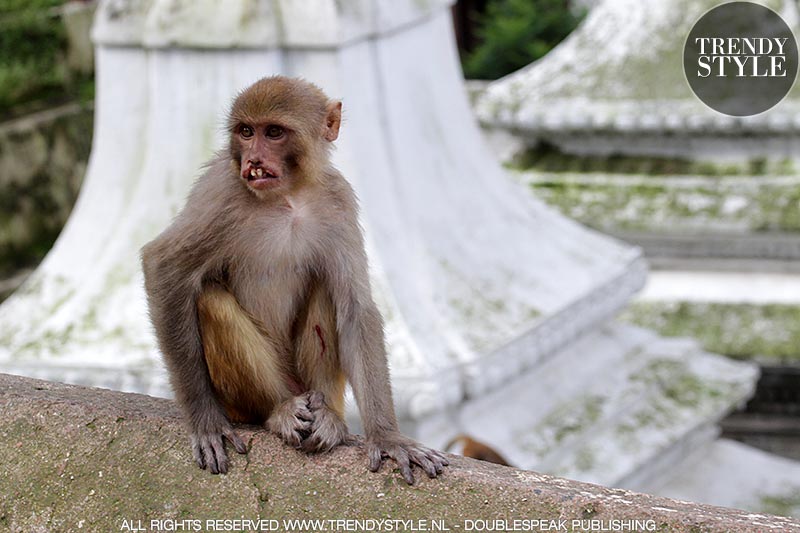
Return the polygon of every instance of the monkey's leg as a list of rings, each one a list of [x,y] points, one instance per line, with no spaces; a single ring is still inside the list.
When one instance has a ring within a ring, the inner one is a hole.
[[[308,406],[313,417],[309,435],[303,440],[302,447],[306,452],[318,452],[327,451],[337,445],[349,440],[349,433],[343,418],[344,408],[345,377],[339,361],[335,309],[328,293],[323,286],[315,285],[311,290],[305,312],[299,316],[295,334],[295,355],[298,374],[309,389]]]
[[[256,321],[241,307],[233,295],[220,285],[213,282],[203,289],[197,303],[203,346],[210,376],[218,397],[230,419],[235,422],[254,423],[263,423],[274,407],[292,396],[286,380],[285,360]]]

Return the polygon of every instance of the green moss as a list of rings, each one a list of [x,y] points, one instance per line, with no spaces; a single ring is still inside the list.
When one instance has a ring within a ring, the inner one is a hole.
[[[656,233],[683,231],[714,230],[737,233],[748,232],[800,232],[800,180],[791,178],[753,179],[712,177],[691,179],[682,177],[662,178],[639,175],[631,176],[596,174],[542,174],[523,175],[535,195],[558,209],[567,216],[604,231],[644,231]]]
[[[759,498],[759,511],[764,513],[781,516],[797,516],[800,511],[800,492],[792,492],[794,493],[783,495],[761,495]]]
[[[800,307],[780,304],[757,305],[743,304],[678,302],[640,302],[632,305],[623,313],[622,318],[641,326],[658,331],[661,335],[691,337],[699,340],[705,350],[741,359],[755,359],[772,362],[800,362]]]
[[[65,304],[70,298],[72,298],[75,292],[73,288],[63,293],[52,305],[48,313],[51,316],[55,314],[61,306]]]
[[[462,330],[466,340],[472,349],[479,353],[496,348],[498,344],[507,341],[510,337],[531,327],[531,323],[540,315],[540,311],[526,302],[518,300],[509,300],[497,296],[498,287],[496,283],[473,278],[465,274],[454,265],[442,260],[440,264],[442,276],[448,295],[447,305],[462,324]]]
[[[74,324],[70,324],[63,329],[58,331],[52,330],[47,330],[34,340],[28,341],[19,348],[18,353],[22,353],[34,357],[40,357],[47,354],[58,353],[71,338],[75,329]]]
[[[585,472],[591,470],[595,464],[595,459],[594,455],[591,450],[587,448],[583,448],[578,451],[575,458],[575,468],[580,471],[584,471]]]
[[[648,388],[657,387],[665,400],[677,406],[693,407],[704,401],[720,397],[723,393],[722,384],[701,379],[690,371],[685,362],[666,358],[652,360],[639,372],[631,380],[646,383]],[[641,425],[649,424],[653,420],[649,413],[641,412],[637,414],[637,422]]]
[[[521,443],[521,447],[536,454],[540,457],[545,455],[550,451],[559,447],[572,436],[580,433],[595,423],[601,418],[606,398],[599,395],[587,395],[564,404],[552,412],[532,431],[516,436],[515,440]]]

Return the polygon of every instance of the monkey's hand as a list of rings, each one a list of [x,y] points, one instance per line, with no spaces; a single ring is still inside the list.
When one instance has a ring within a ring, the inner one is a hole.
[[[411,465],[415,464],[422,468],[429,478],[433,478],[442,473],[444,467],[450,464],[448,460],[439,452],[423,446],[395,430],[380,435],[367,437],[367,452],[369,460],[369,469],[374,472],[379,470],[384,458],[391,458],[396,462],[405,481],[410,485],[414,483],[414,478]]]
[[[309,407],[309,399],[310,393],[305,393],[285,401],[275,408],[267,421],[266,425],[269,430],[280,436],[282,440],[291,446],[299,448],[303,440],[309,435],[314,417]]]
[[[227,473],[229,463],[224,446],[223,437],[232,443],[238,453],[244,454],[248,451],[244,442],[233,429],[230,423],[221,414],[221,420],[208,421],[203,429],[195,428],[190,436],[194,459],[201,469],[208,469],[214,474]]]
[[[302,441],[302,449],[308,453],[329,451],[339,444],[353,442],[346,425],[342,418],[326,404],[324,394],[319,391],[311,391],[309,395],[308,407],[313,417],[309,435]]]

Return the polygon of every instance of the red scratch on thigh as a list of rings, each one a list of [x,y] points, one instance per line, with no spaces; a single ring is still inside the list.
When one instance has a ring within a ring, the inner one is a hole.
[[[321,351],[320,357],[323,357],[325,353],[326,349],[326,345],[323,336],[321,328],[319,325],[315,325],[315,327],[314,328],[320,340],[322,348]]]

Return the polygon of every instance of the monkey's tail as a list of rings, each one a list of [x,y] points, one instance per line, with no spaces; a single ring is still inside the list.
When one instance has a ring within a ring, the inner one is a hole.
[[[454,437],[445,445],[444,450],[449,452],[454,446],[460,443],[464,445],[469,438],[466,434],[458,434]]]

